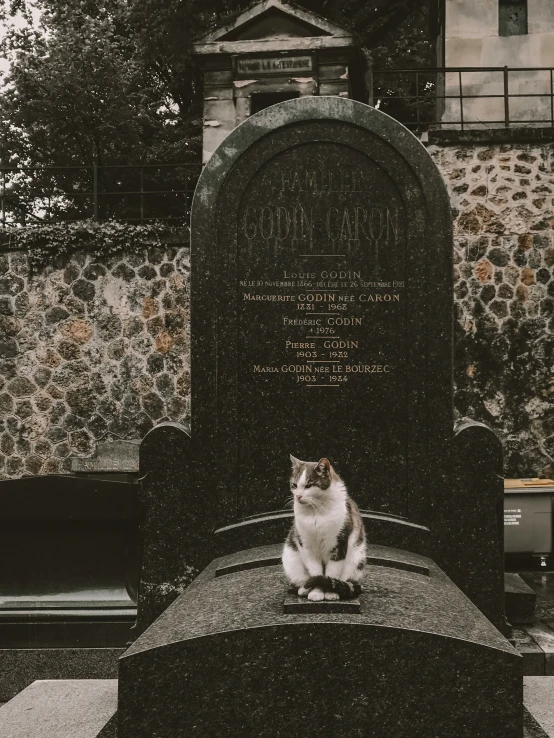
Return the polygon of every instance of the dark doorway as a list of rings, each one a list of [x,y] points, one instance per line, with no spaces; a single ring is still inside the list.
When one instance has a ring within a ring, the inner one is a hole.
[[[273,92],[271,93],[253,93],[251,96],[251,114],[254,114],[266,108],[276,104],[290,99],[294,99],[300,96],[299,92]]]

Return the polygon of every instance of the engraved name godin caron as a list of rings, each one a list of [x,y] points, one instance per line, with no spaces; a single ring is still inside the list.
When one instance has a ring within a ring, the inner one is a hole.
[[[333,242],[342,242],[366,240],[376,242],[397,243],[399,235],[399,210],[391,205],[365,200],[369,193],[369,183],[363,172],[357,170],[333,169],[300,169],[282,169],[280,173],[280,187],[276,194],[277,202],[265,205],[250,205],[246,207],[242,216],[242,232],[248,241],[260,239],[264,241],[285,241],[289,239],[293,242],[311,240],[316,237],[324,237]],[[339,194],[352,194],[348,204],[335,202]],[[292,194],[299,201],[294,204],[277,201],[282,197],[290,198]],[[325,195],[332,195],[331,204]]]

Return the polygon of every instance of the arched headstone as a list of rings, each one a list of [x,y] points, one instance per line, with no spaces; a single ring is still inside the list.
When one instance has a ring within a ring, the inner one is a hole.
[[[327,456],[340,468],[360,506],[432,525],[434,512],[427,500],[445,495],[452,427],[452,252],[450,206],[442,178],[422,144],[399,123],[377,110],[351,100],[332,98],[301,98],[265,110],[235,129],[210,159],[198,183],[192,215],[192,434],[213,474],[221,523],[281,507],[287,495],[288,454],[308,461]]]

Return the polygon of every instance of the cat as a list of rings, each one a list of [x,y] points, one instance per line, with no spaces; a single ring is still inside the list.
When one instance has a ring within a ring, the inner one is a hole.
[[[350,599],[358,596],[361,592],[359,581],[362,576],[366,555],[365,529],[358,507],[348,494],[345,484],[325,457],[318,462],[300,461],[291,455],[292,469],[290,484],[294,505],[294,521],[284,545],[282,556],[282,562],[285,573],[290,582],[298,591],[298,595],[312,601]]]

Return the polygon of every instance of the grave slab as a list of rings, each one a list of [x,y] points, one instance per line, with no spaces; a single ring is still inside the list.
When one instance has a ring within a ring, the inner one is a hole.
[[[0,709],[0,735],[4,738],[63,738],[98,738],[116,712],[117,706],[117,679],[102,680],[88,679],[86,680],[43,680],[36,681],[11,700]]]
[[[363,736],[371,724],[379,725],[379,735],[426,735],[432,729],[436,735],[455,735],[471,738],[478,734],[518,738],[522,735],[521,684],[521,657],[429,558],[413,554],[408,557],[417,571],[396,568],[394,551],[388,567],[380,556],[380,565],[366,567],[359,612],[332,612],[324,607],[290,613],[285,606],[287,587],[280,565],[266,563],[278,558],[281,548],[277,545],[256,552],[255,558],[266,561],[265,566],[247,567],[253,558],[242,552],[244,567],[218,577],[217,572],[239,564],[239,554],[214,561],[120,659],[119,738],[175,738],[206,735],[231,736],[316,736],[328,731],[337,736]],[[298,698],[298,684],[311,696],[309,702]]]

